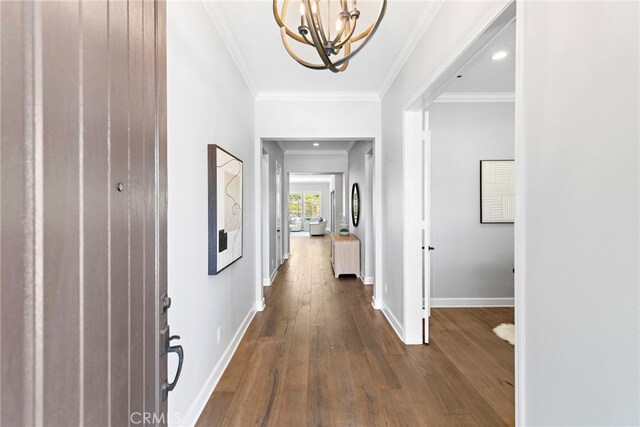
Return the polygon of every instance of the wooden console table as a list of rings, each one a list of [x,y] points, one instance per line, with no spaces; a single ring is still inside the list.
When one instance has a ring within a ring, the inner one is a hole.
[[[342,274],[354,274],[358,277],[360,274],[360,240],[354,235],[342,236],[337,233],[331,233],[331,262],[336,278]]]

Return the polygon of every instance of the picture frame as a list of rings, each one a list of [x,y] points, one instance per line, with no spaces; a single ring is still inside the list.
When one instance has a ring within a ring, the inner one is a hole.
[[[243,254],[243,161],[216,144],[208,144],[208,151],[208,275],[216,275],[241,258]]]
[[[513,159],[508,159],[504,160],[480,160],[480,222],[483,224],[513,224],[515,215],[514,194],[514,173],[515,163]]]

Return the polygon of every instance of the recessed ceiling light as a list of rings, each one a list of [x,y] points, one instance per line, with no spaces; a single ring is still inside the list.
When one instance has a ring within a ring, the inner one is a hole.
[[[317,146],[321,145],[320,144],[316,142],[312,144],[314,145],[313,146],[317,147]]]
[[[508,56],[508,52],[506,51],[498,51],[491,56],[491,59],[495,61],[504,59],[505,58]]]

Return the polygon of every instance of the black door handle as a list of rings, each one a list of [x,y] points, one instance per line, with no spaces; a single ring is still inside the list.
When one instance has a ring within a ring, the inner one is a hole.
[[[431,251],[432,251],[436,248],[429,246],[428,246],[428,250]]]
[[[184,360],[184,351],[182,345],[174,345],[176,346],[171,346],[167,349],[167,353],[176,353],[179,359],[177,371],[173,381],[170,383],[164,383],[162,387],[162,396],[163,400],[166,400],[168,396],[168,392],[174,389],[180,377],[183,364]],[[176,339],[180,339],[181,336],[175,335],[169,338],[169,341]]]

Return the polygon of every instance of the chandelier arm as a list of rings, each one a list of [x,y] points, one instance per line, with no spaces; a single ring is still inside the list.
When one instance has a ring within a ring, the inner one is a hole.
[[[320,70],[327,69],[326,64],[317,64],[311,63],[302,59],[295,53],[291,47],[287,38],[287,35],[284,28],[281,28],[281,38],[285,47],[286,51],[290,54],[290,56],[294,59],[300,64],[308,68],[316,70]]]
[[[376,31],[384,16],[386,12],[387,0],[382,0],[381,7],[377,18],[375,22],[373,23],[362,32],[352,38],[351,41],[354,42],[358,41],[364,38],[369,36],[371,33]]]
[[[338,14],[339,18],[338,19],[343,22],[342,23],[340,30],[337,32],[336,36],[333,40],[332,44],[336,47],[336,45],[347,30],[345,28],[347,24],[350,18],[344,19],[343,14],[346,10],[347,9],[346,0],[340,0],[341,10],[342,11]]]
[[[383,0],[383,4],[381,10],[381,14],[371,30],[369,35],[352,53],[338,61],[334,63],[335,66],[339,66],[348,61],[354,56],[370,41],[372,37],[375,33],[379,26],[382,18],[386,9],[386,1],[388,0]]]
[[[321,44],[323,47],[327,44],[327,40],[322,22],[319,3],[316,9],[316,13],[313,13],[311,7],[311,2],[316,0],[301,0],[305,2],[305,12],[307,15],[307,19],[315,26],[317,25],[316,29],[320,36]],[[309,8],[306,7],[308,4]],[[317,19],[312,19],[315,17]]]
[[[306,8],[305,10],[308,20],[314,25],[310,25],[310,31],[314,45],[322,61],[327,67],[331,68],[332,63],[327,54],[324,48],[323,40],[321,36],[324,36],[323,31],[318,31],[318,27],[315,25],[319,23],[314,18],[319,18],[318,14],[312,14],[310,8]],[[310,5],[310,0],[302,0],[307,4],[305,5]]]
[[[287,27],[283,20],[284,18],[286,21],[286,15],[288,10],[288,6],[289,0],[284,0],[283,4],[282,19],[278,12],[277,5],[278,0],[273,0],[273,9],[274,17],[279,27],[286,30],[287,35],[297,41],[308,45],[312,45],[312,43],[301,36]]]
[[[351,27],[351,20],[347,21],[348,22],[344,24],[346,25],[344,26],[349,25],[351,29],[350,30],[349,34],[344,40],[339,43],[335,44],[335,48],[339,50],[340,49],[348,42],[352,42],[352,37],[355,31],[357,23],[357,18],[352,18],[353,22],[353,24]]]

